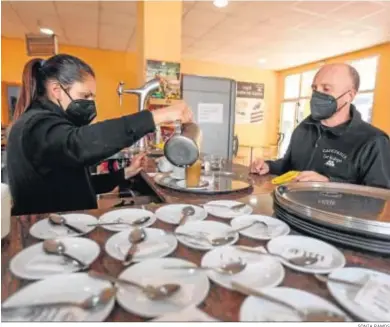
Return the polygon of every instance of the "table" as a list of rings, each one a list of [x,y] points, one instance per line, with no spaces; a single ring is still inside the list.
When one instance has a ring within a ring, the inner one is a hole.
[[[9,296],[30,282],[17,279],[11,273],[8,267],[11,258],[21,250],[39,241],[29,235],[29,228],[37,221],[46,216],[40,215],[12,217],[10,240],[2,248],[2,297],[3,301]],[[199,308],[209,314],[222,321],[237,321],[241,304],[246,297],[234,291],[227,290],[211,282],[211,286],[209,294]],[[252,194],[231,194],[227,196],[216,196],[212,199],[230,198],[239,200],[252,205],[255,214],[273,215],[271,192],[273,188],[269,177],[253,176],[254,186]],[[336,303],[332,298],[325,285],[317,281],[313,275],[297,272],[285,267],[286,275],[282,286],[297,288],[313,293]],[[123,269],[121,264],[108,256],[104,251],[104,243],[113,233],[97,227],[92,233],[85,236],[97,241],[102,250],[97,260],[93,263],[91,268],[103,272],[118,276]],[[385,272],[390,273],[390,260],[384,257],[340,248],[343,252],[347,261],[347,266],[354,266],[365,267]],[[204,197],[200,196],[195,197],[182,193],[169,191],[154,185],[157,191],[162,194],[168,203],[183,203],[200,204],[211,200],[209,196]],[[182,258],[199,265],[204,252],[190,249],[180,244],[170,256]],[[145,319],[126,312],[116,303],[114,309],[106,321],[124,322],[133,321],[147,321]],[[118,202],[118,198],[107,198],[99,203],[99,209],[86,211],[86,213],[91,214],[97,217],[110,210],[112,205]],[[265,245],[265,242],[252,240],[241,235],[237,244],[252,246]],[[176,227],[157,220],[152,227],[159,228],[172,232]],[[146,205],[146,209],[154,211],[163,204]],[[222,221],[226,224],[226,220],[208,216],[208,220]],[[153,184],[153,180],[145,174],[144,177],[148,183]]]

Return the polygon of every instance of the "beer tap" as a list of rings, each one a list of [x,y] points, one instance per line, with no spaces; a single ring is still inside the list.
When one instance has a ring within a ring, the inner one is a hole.
[[[120,82],[117,89],[118,96],[119,96],[120,104],[122,107],[122,98],[123,94],[134,94],[138,96],[138,112],[142,111],[146,109],[146,103],[149,96],[160,88],[160,81],[157,79],[152,79],[141,87],[133,89],[124,89],[124,85],[125,85],[123,81]],[[140,151],[146,151],[146,137],[142,137],[139,142],[138,147]]]

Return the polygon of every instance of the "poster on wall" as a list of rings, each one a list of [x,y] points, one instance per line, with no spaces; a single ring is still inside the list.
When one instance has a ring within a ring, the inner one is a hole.
[[[154,60],[147,60],[146,69],[146,80],[149,81],[156,78],[160,80],[160,89],[156,92],[151,95],[152,99],[171,100],[181,100],[181,88],[180,81],[181,77],[180,68],[180,63],[169,62]]]
[[[157,78],[160,82],[160,89],[152,94],[150,98],[147,101],[147,109],[151,111],[171,105],[175,102],[182,99],[181,90],[181,80],[180,63],[155,60],[147,60],[146,65],[146,82]],[[161,140],[164,142],[172,136],[175,130],[174,126],[170,125],[161,125]],[[147,136],[152,143],[156,142],[154,133],[152,133]]]
[[[237,82],[236,103],[235,124],[258,124],[263,122],[264,118],[265,103],[264,100],[264,83]]]

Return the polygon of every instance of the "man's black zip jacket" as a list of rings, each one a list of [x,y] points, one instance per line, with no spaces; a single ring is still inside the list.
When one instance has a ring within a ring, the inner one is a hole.
[[[46,99],[42,99],[34,102],[22,116],[12,125],[7,141],[7,165],[10,187],[13,203],[12,215],[91,209],[97,207],[96,193],[108,192],[116,186],[120,180],[125,177],[122,169],[115,178],[111,178],[108,186],[102,179],[108,179],[99,175],[91,176],[87,168],[133,144],[143,136],[155,130],[155,125],[151,112],[146,111],[81,127],[75,126],[67,117],[64,111],[54,103]]]
[[[309,117],[304,120],[293,132],[289,146],[284,157],[275,161],[266,161],[269,165],[271,174],[280,175],[291,170],[304,171],[314,171],[329,178],[330,181],[357,184],[390,189],[390,145],[389,138],[385,133],[362,120],[360,114],[352,104],[351,106],[351,118],[347,123],[331,128],[325,126]]]

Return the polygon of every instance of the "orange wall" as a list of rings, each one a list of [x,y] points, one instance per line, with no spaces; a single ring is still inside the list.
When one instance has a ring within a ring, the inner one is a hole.
[[[281,71],[278,72],[278,104],[278,110],[280,109],[280,105],[283,98],[284,79],[287,75],[299,73],[320,67],[324,63],[328,63],[343,62],[372,56],[379,55],[379,59],[375,92],[374,96],[373,117],[372,124],[377,127],[390,134],[390,65],[390,42],[377,46],[331,58],[321,61]]]
[[[123,105],[119,106],[119,99],[116,90],[119,81],[122,80],[130,87],[135,86],[137,72],[135,63],[136,59],[134,54],[110,51],[104,51],[79,47],[60,46],[59,52],[72,54],[84,60],[93,67],[96,75],[97,83],[97,94],[98,120],[101,120],[131,113],[136,111],[136,99],[131,96],[125,96]],[[32,58],[26,55],[25,44],[23,40],[2,38],[2,44],[1,51],[2,55],[1,70],[1,80],[4,82],[11,82],[20,83],[24,64]]]
[[[97,80],[97,94],[98,120],[102,120],[128,114],[136,111],[136,98],[130,95],[124,96],[124,104],[120,107],[116,89],[119,81],[123,80],[129,88],[137,85],[137,59],[135,53],[127,53],[68,46],[60,46],[59,51],[77,56],[89,63],[95,71]],[[236,126],[236,132],[240,139],[241,144],[267,145],[276,134],[278,116],[276,90],[277,76],[275,72],[265,70],[190,60],[182,59],[182,73],[199,75],[231,78],[238,81],[259,82],[265,83],[265,90],[266,114],[265,121],[260,125],[249,124]],[[2,82],[20,82],[23,66],[31,58],[26,55],[24,40],[2,38]]]

